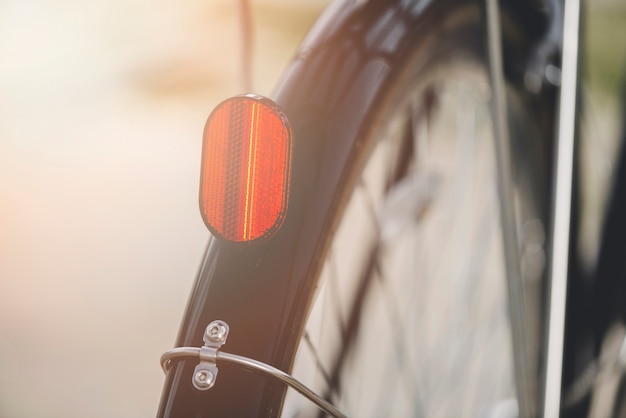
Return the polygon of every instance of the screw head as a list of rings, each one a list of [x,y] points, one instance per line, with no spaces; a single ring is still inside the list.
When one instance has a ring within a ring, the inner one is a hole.
[[[208,340],[215,343],[219,343],[224,341],[226,337],[227,331],[226,327],[222,323],[214,322],[209,325],[206,330],[205,335]]]
[[[196,372],[194,376],[194,382],[199,388],[203,389],[207,389],[212,387],[215,381],[215,377],[212,371],[208,370],[201,369]]]

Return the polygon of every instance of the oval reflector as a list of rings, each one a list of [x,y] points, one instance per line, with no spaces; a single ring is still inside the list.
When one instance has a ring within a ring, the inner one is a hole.
[[[228,240],[239,242],[251,241],[271,236],[281,226],[286,210],[290,175],[291,153],[291,131],[286,116],[276,103],[264,97],[247,95],[230,98],[218,105],[208,118],[204,131],[200,188],[200,208],[204,222],[213,234]]]

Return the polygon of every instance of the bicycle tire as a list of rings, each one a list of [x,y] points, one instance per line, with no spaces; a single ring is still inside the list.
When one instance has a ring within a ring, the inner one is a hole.
[[[204,327],[213,319],[224,319],[230,326],[231,332],[224,350],[259,360],[285,371],[291,370],[328,248],[357,176],[367,157],[376,127],[400,101],[398,95],[426,69],[433,69],[461,53],[475,63],[485,63],[482,13],[478,1],[442,1],[434,2],[395,2],[339,3],[327,11],[305,41],[274,95],[289,117],[294,133],[292,186],[285,223],[276,236],[257,246],[243,246],[214,239],[209,246],[188,305],[176,346],[201,346]],[[507,53],[517,57],[518,65],[508,66],[506,75],[511,94],[509,123],[515,126],[512,146],[516,153],[517,183],[523,193],[523,218],[538,219],[547,224],[552,126],[550,122],[554,106],[554,92],[538,97],[525,93],[522,82],[524,58],[528,56],[533,40],[524,37],[524,31],[516,32],[513,18],[508,26],[515,36],[507,37]],[[282,383],[226,365],[220,365],[219,381],[209,392],[197,392],[190,383],[195,362],[187,360],[174,361],[166,380],[158,416],[276,416],[280,414],[285,393]],[[536,352],[533,368],[539,363]]]

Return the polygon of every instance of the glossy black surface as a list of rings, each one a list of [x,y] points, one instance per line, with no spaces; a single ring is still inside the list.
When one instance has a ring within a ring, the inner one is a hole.
[[[452,12],[480,14],[479,2],[460,0],[383,1],[376,0],[367,2],[335,2],[313,29],[287,70],[273,98],[286,112],[293,129],[292,183],[286,217],[282,228],[274,237],[257,245],[242,245],[216,240],[211,243],[193,289],[176,344],[180,346],[201,346],[204,329],[211,320],[220,319],[229,323],[230,333],[224,351],[253,358],[284,370],[290,368],[317,271],[326,246],[325,236],[335,220],[326,216],[330,209],[341,204],[340,197],[331,192],[348,179],[345,172],[358,158],[363,147],[361,130],[366,129],[387,85],[416,43],[434,39],[454,30]],[[191,384],[191,376],[196,360],[175,363],[167,377],[158,413],[158,417],[221,417],[276,416],[285,390],[284,385],[229,365],[220,365],[216,386],[207,392],[196,391]],[[507,47],[515,50],[517,57],[524,56],[531,47],[533,41],[522,36]],[[526,63],[522,61],[508,64],[507,71],[513,83],[520,83]],[[521,147],[519,152],[549,152],[550,144],[542,144],[540,136],[529,142],[540,149]],[[523,6],[516,5],[516,19],[526,19]],[[536,170],[547,170],[541,161]],[[545,130],[552,130],[547,116]],[[482,40],[478,39],[475,47],[480,48]]]

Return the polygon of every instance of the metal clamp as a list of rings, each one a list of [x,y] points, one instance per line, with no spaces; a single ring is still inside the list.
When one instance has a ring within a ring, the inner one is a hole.
[[[214,386],[218,372],[216,362],[218,355],[218,351],[225,342],[229,331],[229,326],[223,321],[217,320],[210,323],[207,327],[203,336],[204,346],[200,348],[190,347],[180,347],[169,351],[163,354],[160,359],[161,365],[166,374],[169,370],[172,359],[183,357],[193,357],[198,356],[200,363],[195,367],[192,379],[192,383],[195,388],[199,390],[207,390]]]
[[[199,356],[200,362],[195,368],[193,375],[192,382],[194,387],[199,390],[207,390],[214,386],[217,377],[218,369],[216,364],[217,352],[225,342],[228,334],[229,328],[225,321],[217,320],[210,323],[207,327],[203,336],[204,346],[200,348]]]
[[[199,390],[207,390],[214,386],[218,371],[217,360],[237,364],[243,367],[277,379],[294,389],[314,403],[327,414],[337,418],[348,418],[342,412],[296,379],[281,370],[267,364],[246,357],[218,351],[225,342],[230,328],[224,321],[217,320],[210,323],[207,327],[203,339],[205,344],[202,348],[192,347],[180,347],[172,349],[161,356],[160,362],[165,374],[170,370],[172,359],[181,358],[199,358],[200,362],[195,368],[192,379],[193,386]]]

